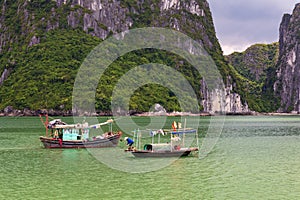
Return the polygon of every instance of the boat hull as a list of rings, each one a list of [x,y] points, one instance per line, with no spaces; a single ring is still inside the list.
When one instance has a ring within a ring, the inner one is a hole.
[[[152,151],[140,150],[132,151],[131,153],[136,157],[146,158],[157,157],[184,157],[189,155],[192,151],[190,148],[189,150],[185,150],[169,151]]]
[[[69,141],[64,141],[60,139],[48,138],[49,137],[40,136],[40,140],[43,144],[45,148],[98,148],[113,147],[117,146],[120,139],[121,135],[117,134],[107,138],[102,139],[98,139],[90,141],[80,141],[82,140],[75,141],[67,140]]]

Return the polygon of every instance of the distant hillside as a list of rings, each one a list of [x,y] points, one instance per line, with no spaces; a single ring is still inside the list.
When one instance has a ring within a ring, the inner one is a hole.
[[[258,102],[263,99],[265,110],[271,110],[279,112],[287,112],[300,113],[300,61],[299,57],[300,53],[300,39],[299,35],[300,25],[300,4],[296,4],[292,14],[285,14],[282,19],[279,30],[280,34],[279,43],[267,44],[258,44],[250,47],[245,51],[237,54],[237,52],[227,56],[229,63],[242,75],[248,79],[261,85],[261,98],[256,100]]]
[[[234,66],[237,71],[242,75],[252,81],[258,82],[260,83],[265,81],[267,74],[267,70],[275,69],[276,65],[278,61],[279,47],[278,43],[274,43],[272,44],[257,44],[253,45],[248,48],[243,52],[239,53],[239,52],[232,53],[231,55],[226,56],[230,64]]]
[[[257,94],[258,99],[250,99],[250,102],[253,102],[254,110],[261,112],[272,112],[276,111],[279,107],[279,99],[275,97],[273,86],[275,79],[275,75],[277,67],[278,58],[279,50],[279,43],[274,43],[272,44],[257,44],[253,45],[248,48],[243,52],[235,52],[230,55],[226,56],[226,58],[233,67],[244,77],[250,82],[257,86],[251,91]]]

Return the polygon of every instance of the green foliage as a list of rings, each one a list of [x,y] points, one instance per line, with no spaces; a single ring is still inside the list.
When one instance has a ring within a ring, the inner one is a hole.
[[[93,47],[97,45],[101,40],[87,35],[83,32],[78,30],[58,30],[48,32],[38,45],[33,46],[24,52],[19,52],[13,74],[0,89],[0,94],[1,98],[0,103],[2,109],[9,105],[19,109],[28,108],[34,110],[43,108],[52,109],[59,109],[70,110],[73,85],[78,69],[83,60]],[[200,85],[199,81],[201,77],[187,62],[177,56],[167,52],[150,49],[145,49],[127,54],[121,57],[112,64],[99,81],[96,96],[96,110],[108,111],[110,108],[111,97],[114,86],[122,75],[135,66],[152,62],[159,63],[174,67],[185,76],[197,93],[199,99],[201,99],[200,92]],[[166,88],[156,85],[146,85],[135,92],[131,99],[130,108],[138,112],[148,111],[150,107],[157,103],[162,104],[169,111],[180,111],[180,107],[174,94]]]
[[[120,2],[121,4],[124,8],[128,8],[131,12],[127,15],[134,21],[132,28],[138,28],[155,26],[155,21],[159,20],[160,16],[160,11],[159,6],[154,6],[152,5],[156,5],[161,1],[157,0],[147,0],[139,2],[140,1],[132,0],[124,0]]]
[[[36,110],[44,108],[51,109],[62,109],[71,110],[71,97],[73,86],[77,71],[86,55],[90,52],[90,50],[100,42],[100,39],[87,35],[83,32],[78,30],[58,30],[48,32],[42,40],[40,44],[34,46],[23,52],[19,52],[16,58],[13,74],[7,79],[2,87],[0,87],[0,94],[1,98],[0,103],[0,109],[2,109],[9,105],[17,109],[30,108],[28,109]],[[0,60],[5,63],[5,58]]]
[[[277,111],[279,104],[278,99],[274,95],[273,86],[275,79],[276,65],[278,57],[278,43],[271,44],[257,44],[250,47],[244,52],[240,53],[236,52],[226,57],[232,66],[230,74],[233,75],[234,74],[236,85],[236,91],[241,94],[242,98],[248,102],[249,108],[258,112],[266,112]]]
[[[240,53],[236,52],[226,57],[228,59],[230,64],[234,66],[237,71],[242,75],[252,81],[258,82],[261,83],[265,81],[266,77],[267,70],[270,68],[274,68],[277,62],[279,48],[278,43],[275,43],[271,44],[256,44],[250,47],[245,51]]]
[[[122,76],[131,69],[142,64],[153,63],[163,64],[171,67],[183,74],[186,79],[193,88],[199,100],[198,104],[201,109],[200,102],[201,97],[200,90],[200,83],[201,77],[199,73],[197,73],[195,69],[183,59],[176,55],[163,51],[152,49],[142,49],[144,50],[134,51],[118,58],[105,72],[99,81],[99,83],[96,94],[96,110],[105,110],[110,109],[111,96],[115,85]],[[154,84],[148,84],[135,91],[130,101],[130,109],[136,112],[143,112],[148,111],[155,103],[159,103],[166,108],[167,111],[181,111],[177,99],[172,91],[160,85]],[[130,93],[131,91],[124,90],[123,93],[126,94]],[[197,111],[191,107],[189,111]]]

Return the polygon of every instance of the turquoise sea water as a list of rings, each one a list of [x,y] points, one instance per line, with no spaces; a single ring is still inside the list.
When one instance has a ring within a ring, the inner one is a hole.
[[[0,199],[300,199],[300,116],[231,116],[226,118],[222,133],[213,150],[203,159],[193,156],[176,160],[167,166],[155,171],[144,173],[129,173],[113,169],[99,161],[90,151],[82,149],[51,150],[43,148],[39,140],[39,136],[44,134],[44,129],[38,117],[0,117]],[[209,118],[201,118],[204,123],[200,127],[200,132],[205,131],[208,124]],[[133,159],[130,154],[123,153],[124,157],[129,161]],[[146,166],[149,161],[144,159],[140,162]],[[126,147],[121,141],[119,150]],[[148,119],[140,118],[141,122]],[[113,155],[110,159],[117,159]],[[164,161],[157,159],[158,163]]]

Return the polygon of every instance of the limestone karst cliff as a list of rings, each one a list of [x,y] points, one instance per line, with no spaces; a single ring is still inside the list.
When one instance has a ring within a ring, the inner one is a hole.
[[[280,37],[279,42],[280,46],[279,53],[280,51],[277,73],[277,80],[274,85],[274,90],[280,100],[280,107],[279,112],[289,112],[293,111],[296,112],[300,112],[300,39],[299,35],[300,31],[300,4],[297,4],[294,9],[293,14],[285,14],[282,19],[280,27]]]
[[[28,109],[35,110],[40,108],[69,110],[71,106],[71,87],[77,70],[88,51],[100,41],[95,39],[95,45],[92,44],[92,37],[104,39],[115,33],[138,27],[162,27],[175,29],[186,34],[203,45],[205,49],[213,59],[222,75],[226,88],[226,112],[249,112],[247,101],[249,90],[244,90],[244,81],[238,76],[236,71],[227,64],[223,56],[215,31],[208,2],[204,0],[191,0],[187,1],[177,0],[157,0],[153,1],[147,0],[84,0],[20,0],[14,1],[0,0],[1,9],[0,24],[0,50],[3,55],[0,59],[0,74],[2,74],[0,81],[0,111],[9,106],[18,109]],[[202,98],[203,111],[210,112],[218,111],[220,102],[216,99],[216,94],[220,91],[214,91],[210,93],[205,89],[203,81],[199,79],[191,81],[203,88],[197,91]],[[108,93],[99,95],[97,106],[102,111],[109,108]],[[181,65],[180,58],[175,58],[175,65]],[[44,77],[44,82],[34,79],[39,76]],[[46,94],[41,99],[40,94]],[[253,108],[253,102],[248,106]],[[52,87],[45,87],[52,83]],[[27,88],[33,88],[30,92]],[[67,49],[62,49],[63,45]],[[85,45],[83,49],[81,45]],[[192,74],[194,72],[186,72]]]
[[[259,82],[262,84],[262,88],[261,93],[264,98],[264,102],[268,103],[271,110],[279,112],[285,112],[300,113],[300,41],[299,33],[300,28],[300,4],[296,4],[292,14],[284,14],[279,28],[279,42],[271,44],[257,44],[250,47],[244,52],[238,53],[234,53],[227,57],[230,63],[243,75],[252,81]]]

